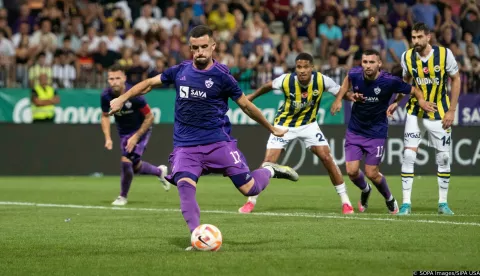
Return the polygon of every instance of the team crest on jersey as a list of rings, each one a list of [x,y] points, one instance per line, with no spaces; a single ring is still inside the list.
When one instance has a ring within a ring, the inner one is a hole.
[[[205,81],[205,84],[207,88],[211,88],[212,87],[214,83],[210,77],[209,79]]]
[[[133,104],[129,101],[128,101],[125,103],[125,107],[128,109],[130,109],[132,105]]]
[[[314,95],[312,96],[318,96],[320,92],[318,91],[320,90],[314,90],[312,94]]]
[[[380,88],[377,86],[378,87],[374,88],[374,92],[377,96],[381,91],[381,88]]]
[[[440,73],[441,69],[439,65],[437,65],[434,67],[434,71],[438,73],[439,71]]]
[[[425,74],[429,74],[429,70],[428,67],[424,67],[423,70],[423,71]]]

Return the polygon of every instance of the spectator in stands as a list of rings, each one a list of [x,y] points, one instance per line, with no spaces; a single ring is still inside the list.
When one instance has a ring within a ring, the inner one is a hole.
[[[51,64],[53,55],[56,49],[58,44],[57,40],[57,36],[51,32],[51,23],[48,19],[44,19],[40,24],[42,29],[35,31],[31,37],[30,41],[30,45],[31,49],[34,53],[38,53],[43,52],[46,54],[46,60],[47,64]]]
[[[408,8],[406,3],[396,2],[394,5],[394,9],[388,15],[388,20],[387,29],[390,33],[398,27],[402,30],[403,34],[406,38],[410,38],[411,34],[411,28],[413,25],[413,19],[411,11]]]
[[[56,55],[54,66],[53,64],[52,68],[53,86],[55,88],[73,88],[76,80],[76,72],[75,67],[68,63],[68,54],[60,49]]]
[[[347,36],[344,36],[339,46],[336,51],[337,56],[338,54],[339,60],[339,64],[342,65],[346,65],[350,67],[352,65],[353,61],[353,56],[354,56],[356,52],[360,50],[358,32],[356,27],[350,27],[349,31]]]
[[[147,4],[143,5],[142,9],[141,16],[136,19],[134,23],[133,28],[140,31],[144,35],[149,31],[152,26],[158,24],[158,20],[152,17],[152,9],[151,5],[147,3]]]
[[[369,29],[368,36],[371,40],[372,44],[371,48],[379,52],[381,56],[381,58],[384,62],[386,59],[386,42],[381,38],[380,33],[378,26],[374,25],[376,26],[373,26]]]
[[[40,83],[39,77],[42,74],[46,75],[48,84],[51,85],[52,81],[52,70],[50,66],[46,63],[46,54],[42,52],[37,55],[37,59],[35,64],[31,67],[30,68],[28,72],[30,84],[30,87],[34,87]]]
[[[29,50],[29,36],[22,36],[21,40],[16,50],[15,59],[16,57],[16,63],[15,67],[16,75],[16,83],[20,83],[20,87],[25,88],[29,87],[28,78],[28,67],[30,64],[31,54]]]
[[[293,12],[289,22],[291,28],[295,28],[297,34],[299,38],[307,39],[313,43],[315,36],[315,30],[316,28],[315,23],[309,15],[305,13],[304,6],[303,2],[299,2],[294,8],[294,12]]]
[[[455,39],[461,30],[459,26],[457,24],[453,19],[452,14],[452,9],[448,6],[446,6],[443,11],[443,14],[442,23],[440,27],[440,33],[443,33],[446,29],[450,29],[452,33],[452,37]]]
[[[480,43],[480,12],[478,6],[474,0],[467,0],[466,4],[462,5],[462,11],[461,19],[462,17],[461,25],[464,32],[470,32],[473,36],[473,42],[477,44]]]
[[[333,16],[329,15],[326,18],[325,23],[320,24],[318,30],[319,40],[318,38],[317,42],[320,46],[320,56],[322,59],[326,59],[328,51],[329,53],[331,49],[336,49],[340,43],[343,37],[340,27],[334,24],[335,21]]]
[[[105,26],[105,35],[101,37],[101,41],[105,42],[107,46],[108,50],[118,53],[120,53],[124,43],[120,36],[117,35],[115,27],[112,23],[107,23]]]
[[[120,57],[119,53],[109,50],[108,51],[107,45],[105,41],[101,41],[99,44],[99,47],[97,52],[93,54],[93,58],[95,65],[96,71],[101,74],[102,74],[106,73],[109,67],[116,63],[116,61],[121,58]]]
[[[340,66],[339,63],[339,59],[337,55],[333,52],[332,51],[329,55],[328,60],[328,64],[322,66],[321,68],[321,72],[336,82],[336,83],[341,85],[348,72],[346,68],[344,66]]]
[[[417,22],[423,22],[432,30],[437,31],[440,29],[441,21],[441,15],[436,5],[431,4],[431,0],[419,0],[417,4],[412,7],[413,19]]]
[[[19,32],[20,27],[22,23],[25,23],[29,25],[30,35],[32,31],[33,32],[35,24],[35,17],[32,15],[29,7],[28,4],[22,4],[20,7],[20,13],[19,17],[15,20],[15,22],[12,27],[13,34]]]
[[[77,58],[75,64],[77,75],[78,83],[83,84],[87,87],[91,85],[94,78],[94,65],[93,54],[89,50],[89,42],[84,40],[77,54]]]
[[[227,46],[227,43],[224,41],[220,41],[217,46],[216,51],[217,49],[216,57],[215,57],[218,62],[222,64],[226,65],[230,68],[231,68],[235,65],[234,61],[235,62],[233,55],[232,55],[226,51],[228,50]]]
[[[459,45],[463,52],[466,53],[466,48],[469,46],[473,47],[476,56],[480,56],[479,46],[473,43],[473,38],[472,34],[468,32],[464,32],[463,37],[463,41],[460,41]]]
[[[169,35],[173,34],[172,33],[174,25],[175,26],[179,27],[181,31],[181,23],[179,19],[175,18],[175,6],[171,6],[166,9],[165,17],[161,18],[159,22],[159,26],[164,29],[167,33]]]
[[[31,104],[33,123],[53,123],[55,116],[55,105],[59,104],[60,99],[56,91],[49,83],[49,76],[43,73],[39,74],[39,83],[33,87],[31,95]]]
[[[276,21],[279,21],[283,23],[284,29],[284,33],[288,33],[290,28],[288,17],[291,10],[290,4],[290,0],[266,0],[265,5],[270,12],[274,15]],[[335,0],[330,0],[333,1]]]
[[[208,19],[208,23],[212,29],[218,32],[221,40],[225,40],[226,41],[230,40],[231,36],[231,31],[235,30],[235,19],[234,15],[228,12],[228,8],[227,3],[221,2],[219,5],[218,10],[215,10],[210,13]]]
[[[465,93],[469,92],[478,93],[480,92],[480,59],[478,56],[474,56],[470,58],[472,70],[469,72],[468,77],[468,90],[463,92],[465,92]]]
[[[147,70],[148,66],[145,66],[142,62],[138,53],[133,53],[132,58],[132,65],[126,70],[127,82],[133,85],[134,85],[145,79],[147,75]]]
[[[242,91],[249,91],[252,87],[252,81],[254,81],[254,72],[248,65],[248,63],[247,58],[242,56],[239,61],[238,66],[231,68],[231,73],[238,82],[239,86]]]
[[[386,68],[389,68],[396,64],[400,64],[401,62],[401,57],[404,52],[409,49],[409,44],[404,35],[401,27],[396,27],[394,30],[393,34],[393,38],[388,40],[387,45],[387,54],[386,65],[385,63]]]

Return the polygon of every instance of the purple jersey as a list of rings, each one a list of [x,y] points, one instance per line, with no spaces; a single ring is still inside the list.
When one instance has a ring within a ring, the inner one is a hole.
[[[124,105],[120,111],[114,114],[116,124],[118,133],[122,136],[131,134],[137,131],[141,126],[144,120],[144,111],[147,105],[146,99],[142,96],[137,96],[126,101]],[[117,97],[114,93],[111,88],[107,88],[102,92],[101,99],[101,107],[103,112],[109,112],[110,108],[110,101]],[[128,91],[132,86],[128,84],[125,84],[125,91]]]
[[[349,71],[348,76],[354,92],[361,93],[366,98],[366,102],[357,102],[353,104],[350,122],[348,128],[351,132],[365,137],[374,138],[387,138],[388,130],[388,121],[386,113],[391,98],[394,93],[411,94],[412,86],[406,83],[401,79],[383,71],[381,71],[377,79],[373,80],[368,80],[364,78],[363,67],[354,67]]]
[[[199,70],[194,67],[192,61],[188,60],[180,64],[167,69],[161,76],[162,83],[169,84],[175,84],[176,92],[174,130],[174,146],[179,147],[203,145],[210,144],[222,141],[236,141],[230,134],[231,130],[231,124],[226,114],[228,110],[228,99],[230,98],[235,101],[243,94],[236,81],[230,73],[228,67],[216,62],[207,70]]]

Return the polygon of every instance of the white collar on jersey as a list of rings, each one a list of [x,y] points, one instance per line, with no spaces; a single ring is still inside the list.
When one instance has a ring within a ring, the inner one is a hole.
[[[432,46],[431,52],[430,50],[429,54],[426,54],[428,55],[424,57],[420,56],[421,55],[417,52],[415,52],[417,57],[421,59],[424,62],[428,61],[428,59],[432,56],[434,52],[434,48]]]
[[[309,85],[312,84],[313,80],[313,74],[312,72],[312,77],[309,83],[310,84],[304,85],[302,85],[298,80],[297,75],[294,76],[296,77],[294,77],[296,82],[298,82],[299,86],[301,86],[303,88],[308,88]]]

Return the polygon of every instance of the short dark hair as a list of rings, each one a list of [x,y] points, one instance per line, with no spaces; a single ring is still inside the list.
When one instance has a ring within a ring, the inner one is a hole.
[[[363,51],[362,55],[366,55],[367,56],[371,55],[375,55],[379,57],[380,57],[380,53],[377,50],[373,49],[368,49],[364,51]]]
[[[402,78],[403,74],[403,69],[401,65],[399,64],[394,64],[396,65],[392,66],[391,71],[391,75],[401,78]]]
[[[313,59],[312,55],[311,55],[308,53],[303,52],[299,54],[298,54],[295,60],[296,63],[299,60],[304,60],[309,61],[313,66]]]
[[[212,29],[205,25],[199,25],[195,27],[191,29],[191,30],[188,37],[198,38],[204,36],[204,35],[208,35],[211,39],[213,37],[213,33]]]
[[[108,68],[108,72],[116,72],[120,71],[124,73],[125,73],[125,71],[124,67],[117,63],[113,65]]]
[[[412,31],[417,31],[417,32],[421,31],[425,31],[424,32],[426,35],[430,34],[430,29],[425,23],[421,22],[418,22],[414,24],[412,28]]]

